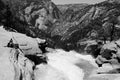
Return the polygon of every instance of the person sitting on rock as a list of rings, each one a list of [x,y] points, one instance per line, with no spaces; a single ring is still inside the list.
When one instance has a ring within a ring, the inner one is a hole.
[[[9,44],[8,42],[7,47],[18,49],[19,48],[19,44],[16,43],[16,45],[13,41],[13,39],[10,39]]]

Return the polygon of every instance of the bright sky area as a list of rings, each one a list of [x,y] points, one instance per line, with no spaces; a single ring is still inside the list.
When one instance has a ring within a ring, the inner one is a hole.
[[[70,4],[74,3],[72,4],[76,3],[74,4],[81,3],[86,3],[91,4],[98,3],[106,0],[51,0],[56,4]]]

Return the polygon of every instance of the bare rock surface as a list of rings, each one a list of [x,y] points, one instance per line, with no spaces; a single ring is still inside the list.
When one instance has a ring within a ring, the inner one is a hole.
[[[9,32],[5,30],[2,28],[0,30],[0,37],[1,35],[0,42],[0,46],[3,46],[1,47],[6,46],[7,46],[7,45],[11,38],[12,40],[13,38],[14,43],[19,44],[21,51],[22,49],[25,53],[26,54],[31,54],[42,53],[40,49],[38,47],[38,43],[36,39],[34,38],[29,37],[24,34],[17,33],[13,32]]]
[[[0,79],[3,80],[22,80],[20,79],[28,80],[32,80],[33,71],[32,68],[34,64],[34,63],[30,61],[30,60],[25,57],[24,56],[24,55],[17,50],[9,48],[2,48],[4,47],[0,48],[0,57],[1,55],[0,60],[0,66],[1,64],[0,69]]]
[[[32,38],[26,36],[26,35],[18,33],[10,32],[7,31],[2,28],[0,30],[0,37],[1,35],[0,42],[0,66],[1,64],[0,69],[0,79],[3,80],[32,80],[34,79],[34,75],[33,68],[35,66],[34,62],[29,59],[26,57],[24,56],[27,55],[36,55],[36,53],[41,53],[41,51],[38,47],[38,44],[36,40]],[[7,45],[10,40],[13,36],[11,36],[14,35],[14,38],[16,42],[16,44],[20,44],[20,49],[18,49],[7,47]],[[13,34],[11,35],[9,34]]]
[[[14,67],[12,63],[11,63],[9,58],[10,56],[10,52],[9,54],[10,50],[11,49],[5,48],[0,47],[0,79],[3,80],[14,80],[15,72],[14,71]]]

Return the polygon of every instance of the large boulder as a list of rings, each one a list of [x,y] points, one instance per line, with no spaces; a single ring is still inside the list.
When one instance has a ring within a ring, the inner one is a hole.
[[[118,40],[116,41],[110,42],[106,44],[105,43],[101,49],[99,56],[96,58],[96,61],[99,65],[100,63],[102,67],[102,64],[107,63],[111,63],[116,64],[116,61],[119,65],[120,63],[120,40]]]
[[[1,31],[0,34],[1,38],[0,39],[0,46],[4,47],[8,47],[7,46],[11,39],[13,40],[13,43],[18,44],[20,49],[26,54],[31,54],[31,55],[39,53],[42,53],[41,49],[40,49],[38,44],[39,43],[40,43],[41,40],[41,44],[42,42],[42,40],[45,41],[42,39],[37,38],[33,38],[29,37],[24,34],[17,33],[13,32],[9,32],[4,29],[1,27],[0,30]],[[39,42],[36,40],[39,39]]]
[[[24,56],[20,51],[14,49],[8,48],[6,48],[0,47],[0,66],[1,64],[0,69],[0,79],[5,80],[24,80],[22,79],[28,80],[32,80],[33,78],[33,69],[34,63],[30,61],[30,60],[25,57]]]
[[[43,56],[42,50],[39,48],[39,44],[45,42],[45,40],[37,38],[33,38],[29,37],[24,34],[17,33],[13,32],[9,32],[4,29],[1,26],[0,29],[0,37],[1,35],[0,42],[0,66],[1,64],[0,69],[0,79],[5,80],[31,80],[35,79],[34,74],[34,70],[36,67],[36,65],[40,65],[42,63],[47,63],[46,58],[46,56]],[[8,46],[8,42],[9,43],[12,41],[13,44],[11,45],[15,45],[15,47],[13,46]],[[16,48],[16,43],[19,46],[17,47]]]

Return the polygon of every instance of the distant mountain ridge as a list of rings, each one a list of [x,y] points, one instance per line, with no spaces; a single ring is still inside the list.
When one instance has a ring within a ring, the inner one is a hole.
[[[1,20],[0,23],[5,25],[7,27],[5,28],[10,28],[14,29],[19,32],[24,33],[30,36],[35,37],[45,38],[51,41],[51,43],[54,43],[54,46],[57,47],[69,50],[77,48],[81,47],[80,46],[79,42],[82,40],[90,39],[97,40],[115,40],[119,39],[120,35],[120,27],[119,29],[120,23],[120,11],[119,6],[120,8],[120,3],[116,1],[119,1],[117,0],[107,0],[93,5],[83,4],[74,4],[62,5],[58,5],[56,6],[52,1],[48,0],[14,0],[10,1],[13,2],[10,4],[16,4],[14,5],[6,5],[9,4],[4,2],[7,1],[9,2],[9,0],[4,0],[6,1],[0,0],[1,2],[0,12],[0,16]],[[10,16],[6,16],[8,15],[10,15]],[[24,2],[24,6],[23,4]]]
[[[63,13],[68,9],[73,9],[75,11],[79,10],[87,6],[89,4],[84,3],[82,4],[69,4],[61,5],[57,5],[58,9]]]
[[[119,24],[120,22],[119,18],[120,16],[120,11],[119,6],[120,8],[120,3],[118,3],[115,1],[112,2],[112,3],[108,1],[105,1],[100,3],[92,5],[89,5],[77,11],[75,11],[71,9],[67,9],[63,16],[63,21],[52,30],[52,36],[56,36],[56,35],[61,37],[61,41],[62,41],[67,44],[72,46],[74,49],[76,45],[80,45],[78,44],[80,40],[85,38],[89,39],[106,40],[114,40],[119,39],[120,35],[119,36],[120,28],[116,28],[117,25],[120,26]],[[92,35],[94,32],[95,36]]]

